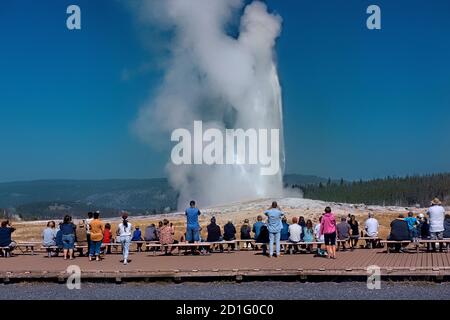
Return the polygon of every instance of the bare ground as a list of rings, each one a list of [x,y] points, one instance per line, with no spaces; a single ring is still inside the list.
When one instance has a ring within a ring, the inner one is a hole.
[[[407,213],[407,208],[397,207],[369,206],[362,204],[329,203],[321,201],[298,198],[283,198],[281,199],[261,199],[208,208],[200,208],[203,214],[200,218],[200,223],[202,227],[202,236],[206,238],[206,227],[209,222],[211,217],[215,216],[219,225],[223,226],[227,221],[231,220],[235,225],[238,230],[245,219],[249,219],[251,224],[255,223],[257,215],[262,215],[264,211],[270,206],[272,200],[277,200],[281,208],[285,213],[290,221],[293,217],[303,216],[307,219],[311,219],[313,223],[317,223],[320,216],[323,212],[325,206],[331,206],[334,213],[338,216],[345,216],[348,214],[354,214],[362,227],[369,212],[373,212],[380,223],[380,235],[383,239],[388,235],[390,222],[401,213]],[[179,239],[185,231],[185,218],[182,212],[168,214],[152,216],[131,216],[129,219],[134,226],[140,226],[142,231],[144,232],[145,227],[152,223],[156,224],[163,219],[167,218],[174,224],[176,233],[175,238]],[[14,226],[17,230],[14,234],[15,241],[40,241],[42,230],[45,228],[47,221],[34,221],[32,222],[14,222]],[[121,219],[117,218],[112,219],[104,219],[104,222],[108,222],[112,224],[113,235]],[[417,214],[425,212],[425,209],[408,208],[413,211]],[[74,223],[78,223],[77,219]]]

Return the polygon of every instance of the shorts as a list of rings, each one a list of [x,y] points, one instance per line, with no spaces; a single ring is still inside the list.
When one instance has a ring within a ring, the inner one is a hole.
[[[441,232],[430,232],[431,238],[431,240],[443,240],[443,231],[439,231]]]
[[[199,227],[196,227],[188,226],[186,232],[186,241],[189,242],[196,242],[200,241]]]
[[[332,246],[336,245],[336,232],[328,234],[324,234],[324,239],[325,245],[332,245]]]
[[[74,249],[75,237],[73,234],[70,234],[66,235],[62,235],[63,249]]]
[[[9,245],[2,246],[0,247],[5,247],[9,248],[10,251],[15,250],[13,249],[17,246],[16,242],[12,241],[11,242]]]

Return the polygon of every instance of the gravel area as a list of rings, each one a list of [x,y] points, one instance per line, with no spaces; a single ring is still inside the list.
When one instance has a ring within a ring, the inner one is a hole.
[[[191,281],[179,284],[171,283],[147,283],[141,282],[116,284],[112,283],[81,283],[81,290],[68,290],[65,284],[47,283],[16,283],[0,285],[0,299],[18,299],[22,300],[57,299],[71,300],[84,299],[103,299],[140,300],[167,299],[171,300],[188,299],[242,300],[251,299],[280,300],[358,299],[364,300],[385,299],[441,300],[450,298],[450,283],[410,282],[382,282],[380,290],[368,290],[365,282],[325,282],[311,283],[289,282],[246,282],[242,283],[226,282],[196,283]]]

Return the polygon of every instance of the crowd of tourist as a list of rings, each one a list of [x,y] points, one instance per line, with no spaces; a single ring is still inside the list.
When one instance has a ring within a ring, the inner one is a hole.
[[[360,236],[364,236],[368,247],[380,245],[378,237],[380,224],[370,211],[361,231],[355,215],[342,216],[337,220],[330,207],[326,207],[317,224],[303,217],[292,217],[290,223],[275,200],[263,215],[256,216],[256,222],[252,225],[247,218],[239,228],[240,240],[255,240],[247,243],[258,250],[260,245],[263,253],[269,257],[279,257],[281,253],[280,241],[287,241],[295,253],[301,249],[311,252],[313,243],[317,242],[317,254],[336,260],[336,245],[342,245],[345,251],[347,242],[350,249],[357,247]],[[121,243],[124,265],[129,262],[129,247],[132,242],[138,242],[137,249],[141,252],[143,242],[157,242],[164,246],[165,254],[170,255],[174,247],[166,245],[179,243],[174,237],[176,231],[167,218],[157,224],[148,225],[142,235],[139,225],[134,227],[128,220],[128,215],[125,211],[121,216],[121,220],[116,230],[116,238],[113,237],[111,224],[102,222],[99,211],[88,213],[87,218],[74,225],[71,215],[66,215],[59,225],[50,220],[42,233],[42,245],[49,249],[49,255],[57,255],[62,251],[64,259],[73,259],[75,250],[86,244],[89,261],[100,261],[102,252],[111,253],[111,243]],[[439,199],[434,198],[426,214],[421,213],[416,216],[411,211],[405,216],[401,214],[389,224],[391,229],[387,240],[400,242],[392,244],[396,251],[404,251],[401,241],[440,240],[450,237],[450,215],[446,215]],[[189,207],[185,210],[186,220],[186,231],[180,240],[192,243],[205,241],[210,242],[232,241],[237,239],[237,230],[231,219],[222,227],[218,225],[215,217],[211,218],[206,230],[206,237],[202,239],[199,218],[201,212],[196,206],[195,201],[191,201]],[[12,235],[15,230],[8,221],[2,221],[0,229],[0,247],[13,251],[17,244],[12,239]],[[435,241],[427,244],[427,249],[436,251]],[[444,244],[440,242],[440,250],[443,250]],[[199,253],[192,247],[192,254]],[[228,245],[234,250],[234,242]],[[219,245],[220,250],[223,251],[223,245]],[[325,250],[321,247],[322,242],[325,246]],[[81,248],[80,255],[84,254]]]
[[[415,218],[413,212],[408,212],[407,217],[401,214],[396,219],[391,222],[391,231],[388,240],[399,241],[404,241],[407,243],[397,243],[393,245],[394,249],[399,252],[403,251],[403,247],[407,245],[408,241],[431,240],[435,240],[427,243],[427,250],[432,251],[436,251],[436,240],[439,241],[445,238],[450,238],[450,214],[445,214],[445,210],[438,198],[432,200],[431,205],[426,214],[421,213]],[[439,242],[439,250],[443,252],[444,243]]]

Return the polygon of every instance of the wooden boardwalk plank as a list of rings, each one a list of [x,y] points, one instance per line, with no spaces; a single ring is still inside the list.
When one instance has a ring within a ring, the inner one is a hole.
[[[120,263],[121,255],[106,255],[103,261],[90,264],[87,258],[77,258],[73,261],[65,261],[61,258],[48,258],[42,254],[33,256],[21,255],[10,258],[0,258],[0,275],[10,272],[27,277],[30,273],[42,276],[43,272],[54,273],[64,272],[69,264],[78,264],[83,272],[98,273],[98,274],[120,272],[149,275],[153,277],[158,275],[171,274],[176,270],[181,273],[204,274],[210,273],[215,276],[240,272],[252,272],[262,276],[273,273],[296,275],[303,273],[318,275],[350,275],[354,274],[365,275],[365,269],[372,264],[381,267],[384,274],[388,271],[393,274],[398,273],[414,275],[423,272],[427,272],[431,275],[436,274],[432,267],[446,268],[450,276],[450,253],[392,253],[388,254],[378,249],[355,249],[354,251],[338,252],[336,260],[316,257],[312,254],[294,254],[270,259],[255,251],[246,251],[227,253],[216,253],[205,256],[155,256],[151,253],[132,253],[130,257],[133,261],[130,265],[124,266]]]

